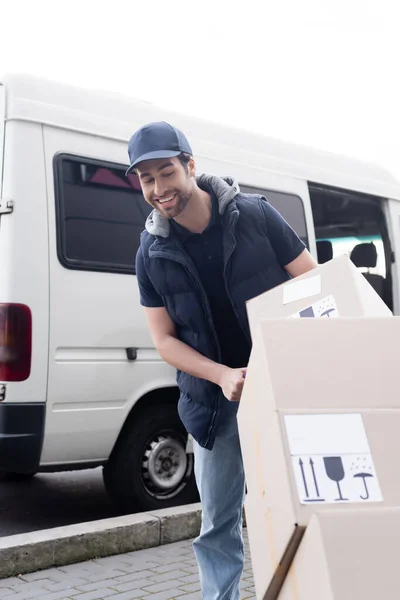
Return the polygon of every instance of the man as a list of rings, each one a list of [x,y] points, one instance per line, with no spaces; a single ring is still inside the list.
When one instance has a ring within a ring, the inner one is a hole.
[[[136,260],[136,270],[142,303],[156,348],[163,359],[177,369],[177,381],[180,389],[179,412],[182,422],[194,438],[195,474],[203,509],[201,534],[194,542],[204,600],[238,600],[240,579],[243,567],[242,517],[245,487],[236,416],[245,376],[251,345],[245,302],[293,276],[297,276],[315,267],[316,263],[292,229],[261,195],[242,194],[234,180],[204,174],[196,179],[195,164],[189,142],[181,131],[164,122],[149,123],[133,134],[128,147],[130,166],[127,173],[135,171],[139,178],[145,200],[154,208],[147,220]]]

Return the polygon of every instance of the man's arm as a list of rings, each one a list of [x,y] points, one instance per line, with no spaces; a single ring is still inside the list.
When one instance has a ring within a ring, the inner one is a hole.
[[[292,228],[285,220],[279,212],[274,208],[264,199],[261,203],[261,207],[265,218],[266,233],[271,243],[279,262],[292,277],[296,277],[305,273],[318,266],[317,262],[313,258],[306,248],[304,243]]]
[[[225,396],[229,400],[236,401],[240,399],[246,368],[240,369],[232,369],[207,358],[177,338],[175,326],[165,307],[145,307],[145,312],[151,335],[156,348],[163,360],[177,369],[196,377],[208,380],[220,386]]]
[[[286,271],[293,277],[299,276],[317,267],[318,264],[306,248],[300,255],[291,262],[285,266]]]

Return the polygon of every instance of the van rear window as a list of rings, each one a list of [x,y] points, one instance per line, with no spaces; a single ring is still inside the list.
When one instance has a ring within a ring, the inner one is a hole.
[[[140,236],[151,208],[144,200],[136,174],[125,176],[126,167],[109,163],[102,163],[59,154],[55,159],[57,218],[58,253],[61,263],[68,268],[99,271],[134,273],[134,261],[140,241]]]

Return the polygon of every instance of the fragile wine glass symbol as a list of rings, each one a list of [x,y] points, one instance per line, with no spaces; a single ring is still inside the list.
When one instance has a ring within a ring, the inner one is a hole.
[[[345,476],[343,464],[341,457],[324,457],[324,461],[325,469],[327,475],[331,480],[336,482],[338,487],[339,497],[336,501],[342,500],[343,501],[348,499],[342,497],[342,495],[340,487],[339,482],[343,480]]]

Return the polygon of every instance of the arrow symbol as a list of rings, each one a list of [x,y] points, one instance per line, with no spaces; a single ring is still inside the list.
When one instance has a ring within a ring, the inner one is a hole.
[[[299,462],[299,463],[302,475],[304,487],[305,489],[305,494],[308,499],[309,496],[308,489],[306,480],[303,466],[303,462],[300,457]]]
[[[314,467],[314,463],[311,457],[310,460],[310,465],[313,477],[314,484],[316,492],[317,497],[319,497],[320,496],[317,481]]]

